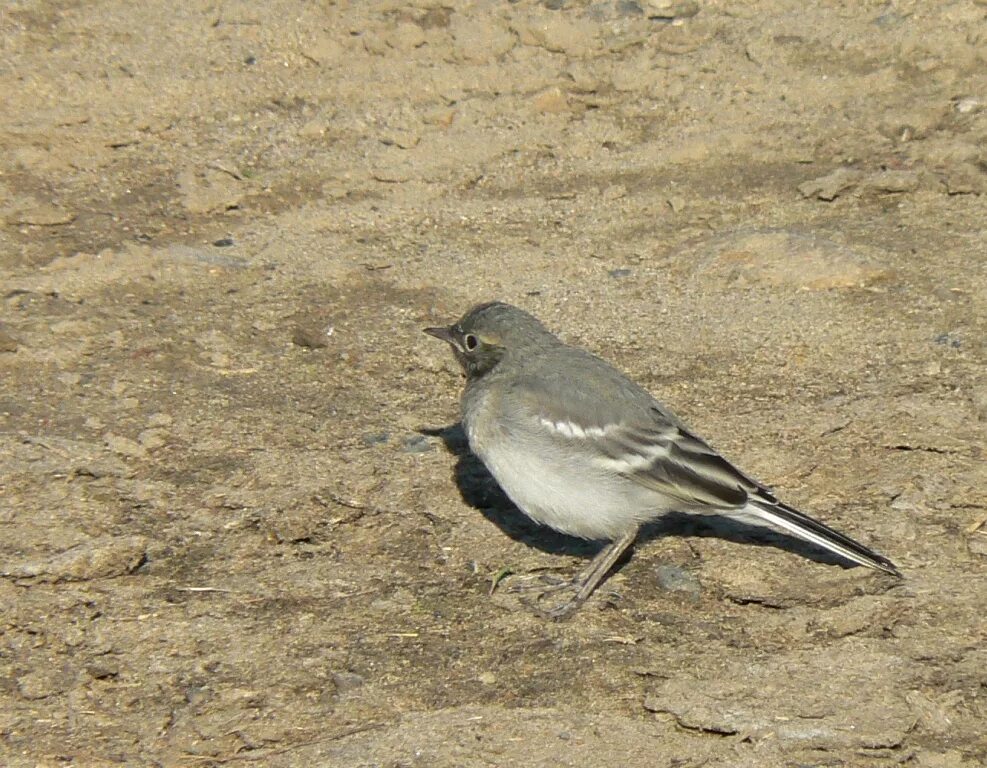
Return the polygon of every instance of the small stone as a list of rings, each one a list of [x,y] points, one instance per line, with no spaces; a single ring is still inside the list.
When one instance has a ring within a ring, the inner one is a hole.
[[[420,143],[421,137],[420,133],[414,130],[396,129],[390,129],[381,135],[381,142],[386,145],[391,146],[396,146],[402,149],[409,149],[415,147]]]
[[[174,420],[172,416],[166,413],[156,413],[151,415],[148,421],[148,427],[166,427],[172,425]]]
[[[50,667],[45,669],[30,672],[16,679],[18,692],[23,698],[30,700],[40,700],[60,693],[65,690],[69,682],[68,677],[61,671]]]
[[[442,107],[428,111],[423,116],[423,121],[427,124],[437,126],[441,128],[446,128],[452,125],[456,115],[456,110]]]
[[[346,49],[339,41],[332,36],[323,34],[316,37],[302,47],[302,55],[321,66],[329,66],[342,60],[346,54]]]
[[[109,659],[98,659],[89,663],[86,667],[86,671],[93,679],[104,680],[118,677],[120,672],[120,668],[118,663]]]
[[[665,20],[679,18],[689,18],[698,14],[700,9],[698,2],[694,0],[644,0],[642,7],[645,15],[650,19],[660,19]]]
[[[678,566],[672,565],[662,565],[656,568],[656,575],[659,586],[667,591],[684,593],[697,598],[701,592],[701,586],[697,577],[692,573]]]
[[[332,674],[332,678],[337,690],[341,693],[351,691],[364,685],[365,679],[360,675],[356,673],[348,671],[336,672]]]
[[[395,184],[407,182],[414,177],[414,170],[412,166],[408,164],[402,164],[398,165],[394,165],[378,167],[371,170],[370,175],[375,180],[384,183],[391,183]]]
[[[18,348],[18,344],[17,340],[0,327],[0,353],[10,353],[15,352]]]
[[[390,52],[390,47],[383,37],[375,32],[368,32],[362,36],[362,40],[364,48],[369,54],[383,56]]]
[[[517,44],[517,37],[508,29],[487,19],[479,21],[470,16],[456,14],[452,19],[450,28],[454,41],[454,53],[459,60],[483,62],[498,58],[509,52]]]
[[[412,22],[404,22],[399,24],[392,30],[385,34],[385,41],[393,48],[399,51],[408,52],[425,44],[426,40],[425,33],[421,26]]]
[[[987,384],[982,384],[972,389],[971,398],[974,409],[978,419],[983,422],[987,422]]]
[[[417,434],[406,437],[402,442],[403,450],[408,453],[422,453],[430,451],[434,449],[434,445],[426,436]]]
[[[307,139],[312,139],[324,136],[328,130],[329,126],[324,117],[316,117],[303,124],[298,130],[298,136]]]
[[[946,170],[946,183],[947,193],[951,195],[968,194],[982,195],[987,194],[987,174],[976,165],[972,163],[962,163]]]
[[[558,86],[547,89],[536,95],[531,103],[537,112],[557,114],[568,111],[569,107],[567,96]]]
[[[638,17],[644,15],[644,11],[641,5],[634,0],[618,0],[615,6],[615,10],[618,16],[623,17]]]
[[[293,332],[292,341],[296,346],[312,349],[321,349],[328,347],[328,340],[327,335],[324,331],[304,326],[297,326]]]
[[[572,57],[581,58],[593,52],[598,46],[597,34],[599,30],[598,26],[587,20],[572,20],[562,15],[551,15],[527,24],[519,25],[516,29],[523,43],[541,46],[552,52],[564,53]]]
[[[371,433],[364,435],[361,439],[362,444],[369,447],[377,445],[386,444],[390,438],[390,433],[386,432],[378,432],[376,433]]]
[[[869,190],[884,193],[899,193],[915,191],[919,186],[919,176],[915,171],[892,170],[875,173],[867,179],[864,186]]]
[[[98,537],[44,560],[15,564],[8,570],[3,571],[2,575],[15,578],[37,578],[42,582],[80,581],[124,575],[133,572],[146,558],[147,541],[144,536]]]
[[[120,455],[131,458],[145,458],[147,454],[147,450],[137,442],[129,438],[111,433],[104,434],[104,440],[106,444],[111,450]]]
[[[59,226],[68,224],[74,221],[77,216],[73,213],[47,203],[42,203],[10,213],[7,217],[7,223],[14,225]]]
[[[212,245],[219,248],[231,247],[235,244],[233,239],[229,237],[225,237],[213,241]]]
[[[168,434],[164,429],[144,429],[138,436],[138,441],[146,450],[151,451],[155,450],[167,444],[167,438]]]
[[[845,192],[857,186],[863,178],[863,173],[857,170],[842,168],[838,168],[828,175],[804,182],[798,186],[798,190],[803,197],[808,198],[814,197],[826,201],[832,201]]]
[[[567,69],[565,73],[571,81],[571,90],[578,93],[595,93],[599,91],[601,87],[600,81],[596,74],[583,63],[578,61],[571,64]]]
[[[612,278],[618,279],[630,276],[632,274],[632,270],[628,268],[616,268],[608,271],[609,276]]]

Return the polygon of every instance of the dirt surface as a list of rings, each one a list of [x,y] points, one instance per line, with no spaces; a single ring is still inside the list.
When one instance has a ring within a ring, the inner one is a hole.
[[[987,463],[987,7],[983,0],[821,3],[664,0],[466,2],[24,2],[0,9],[0,765],[23,766],[828,766],[971,768],[987,763]],[[500,574],[573,573],[594,548],[539,529],[510,508],[455,430],[461,381],[448,350],[419,331],[496,297],[528,308],[564,337],[604,355],[652,390],[721,450],[788,500],[893,558],[905,580],[841,565],[800,544],[672,519],[659,524],[573,620],[555,624],[515,601]]]

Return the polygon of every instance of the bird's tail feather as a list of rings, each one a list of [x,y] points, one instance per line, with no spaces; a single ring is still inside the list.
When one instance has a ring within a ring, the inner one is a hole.
[[[901,577],[901,573],[891,561],[858,542],[787,505],[780,502],[773,502],[751,499],[744,511],[744,516],[749,517],[755,522],[768,525],[833,552],[855,563]]]

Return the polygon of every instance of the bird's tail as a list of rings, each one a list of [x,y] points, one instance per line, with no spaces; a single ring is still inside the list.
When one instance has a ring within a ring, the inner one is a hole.
[[[752,522],[767,525],[831,551],[855,563],[900,577],[901,573],[890,560],[845,535],[838,532],[797,510],[780,502],[751,498],[743,512],[743,517]]]

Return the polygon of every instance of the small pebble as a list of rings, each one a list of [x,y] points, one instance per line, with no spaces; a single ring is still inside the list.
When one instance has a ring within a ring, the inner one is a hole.
[[[359,674],[352,672],[336,672],[332,674],[332,679],[338,691],[343,692],[353,690],[360,687],[365,683],[365,679]]]
[[[700,595],[701,588],[698,578],[690,572],[678,566],[672,565],[661,565],[656,568],[656,575],[659,586],[663,589],[668,591],[685,593],[696,598]]]
[[[410,453],[421,453],[433,450],[434,446],[432,442],[425,436],[416,434],[406,437],[402,442],[404,451]]]
[[[230,247],[234,245],[234,239],[227,237],[213,241],[212,245],[216,247]]]
[[[295,345],[306,348],[315,349],[321,349],[328,346],[328,342],[327,335],[320,330],[299,326],[295,328],[292,337],[292,341]]]
[[[17,340],[2,329],[0,329],[0,352],[16,352],[18,348],[18,344]]]
[[[960,348],[961,344],[960,339],[947,332],[936,335],[933,340],[936,344],[950,347],[956,349]]]
[[[380,432],[378,433],[371,433],[367,434],[362,437],[362,443],[366,446],[373,446],[387,443],[390,438],[390,434],[387,432]]]

